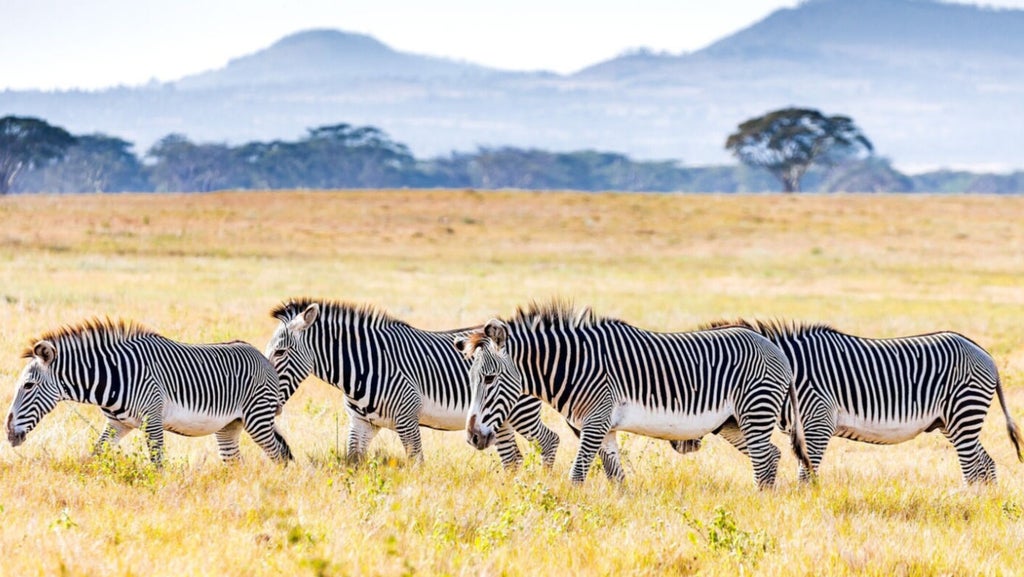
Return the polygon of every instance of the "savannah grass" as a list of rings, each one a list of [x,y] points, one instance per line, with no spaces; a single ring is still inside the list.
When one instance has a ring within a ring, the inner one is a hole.
[[[262,349],[276,325],[267,312],[286,297],[305,295],[374,303],[422,329],[445,329],[477,324],[533,299],[563,297],[652,330],[683,330],[715,318],[736,316],[824,321],[850,333],[883,337],[949,329],[968,335],[996,357],[1013,416],[1024,420],[1024,199],[984,196],[642,195],[450,191],[370,191],[153,195],[0,197],[0,404],[9,405],[25,347],[46,330],[97,315],[134,319],[178,340],[196,342],[244,339]],[[353,468],[343,460],[347,419],[339,391],[310,378],[288,404],[279,423],[297,458],[287,468],[273,464],[243,435],[243,463],[221,464],[214,439],[167,436],[165,469],[150,466],[138,431],[125,438],[119,448],[89,457],[104,420],[93,406],[62,404],[18,448],[0,447],[0,575],[143,575],[682,574],[723,575],[1012,575],[1020,572],[1024,538],[1024,464],[1017,464],[997,407],[990,411],[981,439],[999,467],[996,485],[964,488],[953,449],[937,432],[891,448],[832,440],[817,485],[797,484],[795,458],[785,449],[776,490],[759,493],[751,480],[750,461],[719,439],[709,438],[699,453],[680,457],[665,442],[620,433],[627,482],[615,487],[595,467],[583,487],[571,487],[567,475],[577,444],[559,416],[547,410],[543,418],[563,439],[555,469],[543,470],[535,450],[515,473],[502,472],[494,451],[475,452],[460,434],[424,430],[425,464],[407,465],[397,436],[384,430],[373,443],[371,461]]]

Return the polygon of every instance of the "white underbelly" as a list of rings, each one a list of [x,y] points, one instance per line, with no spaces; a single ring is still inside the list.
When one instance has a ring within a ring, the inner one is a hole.
[[[718,409],[694,415],[680,412],[649,408],[635,404],[623,404],[615,409],[612,419],[612,430],[626,431],[662,439],[681,440],[698,439],[718,428],[734,413],[730,403]]]
[[[170,400],[166,402],[164,412],[164,429],[186,436],[202,436],[212,434],[220,430],[233,421],[242,417],[240,411],[223,415],[210,414],[179,405]]]
[[[840,413],[837,417],[837,425],[836,436],[880,444],[891,444],[900,443],[912,439],[926,430],[939,418],[938,414],[927,415],[914,419],[899,421],[868,419],[846,413]]]
[[[467,412],[446,407],[429,399],[424,397],[422,401],[419,417],[420,424],[430,428],[449,431],[462,429],[466,427]]]

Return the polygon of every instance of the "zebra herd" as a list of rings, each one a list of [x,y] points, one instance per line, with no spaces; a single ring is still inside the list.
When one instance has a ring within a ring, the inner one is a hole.
[[[162,462],[164,430],[190,436],[215,434],[223,461],[237,460],[242,429],[274,460],[289,461],[293,454],[274,421],[300,384],[311,374],[342,391],[351,424],[347,440],[347,458],[360,461],[380,427],[396,431],[410,460],[423,460],[420,427],[451,431],[465,428],[468,442],[480,450],[495,445],[504,467],[523,461],[514,434],[538,443],[544,465],[552,466],[560,439],[539,418],[544,402],[560,413],[581,441],[569,477],[581,483],[598,455],[609,479],[624,479],[615,432],[624,431],[669,440],[679,453],[699,450],[703,436],[717,434],[750,458],[758,487],[773,487],[781,451],[769,440],[776,427],[789,434],[802,481],[815,475],[832,436],[878,444],[900,443],[928,431],[940,430],[954,446],[966,483],[995,481],[995,464],[978,440],[994,395],[998,397],[1017,456],[1022,462],[1021,433],[1009,413],[995,362],[980,346],[960,334],[945,332],[893,339],[868,339],[845,334],[825,325],[772,322],[715,321],[690,332],[656,333],[561,302],[521,307],[511,317],[494,319],[481,326],[438,332],[420,330],[374,307],[326,300],[291,299],[271,311],[278,324],[263,353],[243,342],[194,345],[179,343],[132,323],[95,320],[45,333],[23,354],[28,361],[21,374],[6,423],[8,440],[15,447],[61,399],[99,406],[108,421],[95,450],[118,442],[130,429],[143,428],[153,462]]]

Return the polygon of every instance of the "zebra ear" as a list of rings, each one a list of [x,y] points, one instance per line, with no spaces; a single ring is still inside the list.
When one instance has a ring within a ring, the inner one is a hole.
[[[313,324],[319,316],[320,310],[320,305],[317,303],[312,303],[298,316],[293,319],[289,324],[289,328],[297,332],[303,331]]]
[[[45,366],[50,365],[57,355],[57,350],[55,346],[51,341],[45,340],[36,343],[33,348],[33,356],[41,362]]]
[[[504,348],[508,332],[508,326],[500,320],[496,319],[491,319],[484,327],[483,332],[499,350]]]

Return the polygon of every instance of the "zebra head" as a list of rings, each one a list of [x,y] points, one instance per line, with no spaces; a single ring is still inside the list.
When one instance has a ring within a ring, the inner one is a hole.
[[[297,314],[288,315],[283,313],[277,317],[281,322],[265,348],[265,354],[277,372],[279,379],[279,390],[282,406],[289,399],[304,379],[313,371],[314,361],[313,351],[304,333],[316,321],[320,313],[319,303],[311,303],[303,310]]]
[[[8,441],[15,447],[20,445],[44,416],[50,412],[63,397],[63,390],[53,373],[52,364],[57,355],[57,350],[52,341],[44,340],[39,342],[25,355],[30,361],[19,377],[16,394],[9,411],[6,423]]]
[[[480,332],[456,338],[455,345],[471,363],[469,380],[472,396],[470,408],[467,418],[467,442],[481,450],[495,443],[497,431],[507,420],[512,408],[522,394],[523,377],[510,357],[506,348],[508,325],[496,319],[488,322]]]

